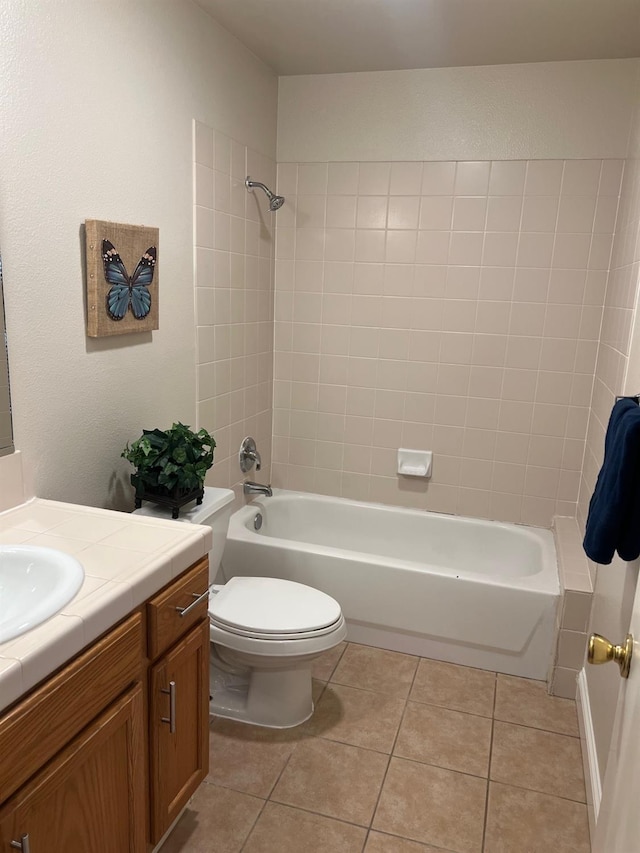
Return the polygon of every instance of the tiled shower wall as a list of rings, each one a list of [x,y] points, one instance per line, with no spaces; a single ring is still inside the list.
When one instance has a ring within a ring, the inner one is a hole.
[[[194,205],[197,349],[197,425],[212,432],[217,443],[214,465],[207,478],[208,485],[237,488],[243,479],[237,460],[239,446],[244,436],[252,434],[262,455],[263,466],[259,477],[270,480],[273,362],[273,299],[274,243],[272,234],[273,214],[269,213],[266,196],[261,192],[248,192],[244,183],[246,175],[274,186],[276,174],[275,162],[202,124],[194,122]]]
[[[288,200],[277,215],[273,475],[274,485],[448,512],[549,526],[553,515],[575,515],[605,290],[622,170],[621,160],[546,161],[278,164],[278,189]],[[397,447],[434,450],[432,480],[396,476]]]
[[[596,369],[592,409],[587,436],[586,450],[578,509],[578,520],[584,527],[590,499],[602,461],[605,431],[616,395],[627,393],[635,394],[640,391],[640,387],[624,387],[630,353],[632,332],[635,319],[640,275],[640,160],[636,157],[627,160],[622,185],[619,211],[604,309],[600,346]]]

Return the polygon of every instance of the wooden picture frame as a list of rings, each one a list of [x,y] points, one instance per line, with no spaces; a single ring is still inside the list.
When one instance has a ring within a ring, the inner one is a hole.
[[[159,329],[159,302],[158,249],[159,229],[97,220],[85,220],[87,283],[87,336],[96,337],[152,331]]]

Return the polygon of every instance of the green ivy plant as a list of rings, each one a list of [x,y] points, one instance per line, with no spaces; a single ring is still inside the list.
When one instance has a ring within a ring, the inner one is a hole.
[[[129,461],[137,469],[131,476],[131,482],[138,494],[159,489],[167,493],[188,492],[202,487],[207,470],[213,465],[214,451],[216,443],[212,436],[204,429],[194,432],[188,426],[179,422],[173,424],[169,430],[143,430],[143,435],[122,450],[121,456]]]

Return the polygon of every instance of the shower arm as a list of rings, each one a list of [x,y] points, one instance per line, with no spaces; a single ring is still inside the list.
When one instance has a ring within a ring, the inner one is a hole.
[[[262,182],[252,180],[248,175],[245,181],[245,185],[250,193],[256,187],[262,188],[269,200],[269,208],[271,212],[275,212],[277,210],[283,205],[285,198],[275,194]]]
[[[245,181],[246,188],[250,190],[259,187],[264,190],[267,195],[273,196],[272,192],[264,183],[257,181],[252,180],[248,175]]]

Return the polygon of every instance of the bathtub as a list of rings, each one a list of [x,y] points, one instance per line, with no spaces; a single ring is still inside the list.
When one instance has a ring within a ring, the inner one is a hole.
[[[347,500],[304,493],[276,490],[272,497],[259,497],[232,515],[222,562],[224,580],[237,575],[282,577],[315,587],[338,599],[348,624],[348,641],[536,679],[546,679],[555,638],[555,616],[560,594],[553,537],[547,530]],[[261,529],[254,529],[257,514],[261,514]]]

